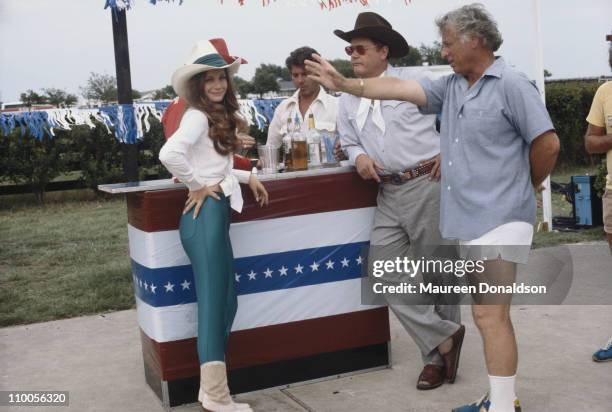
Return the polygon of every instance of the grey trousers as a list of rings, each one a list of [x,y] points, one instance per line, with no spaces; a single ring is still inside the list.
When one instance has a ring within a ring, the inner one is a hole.
[[[385,260],[393,260],[397,257],[417,257],[426,256],[431,247],[446,243],[442,239],[439,231],[440,183],[428,180],[428,176],[423,176],[399,185],[387,184],[381,185],[377,200],[377,205],[371,237],[369,261],[373,262],[373,253],[379,260],[383,255]],[[394,300],[387,299],[390,308],[420,349],[424,364],[432,364],[443,365],[443,361],[436,347],[458,330],[460,323],[460,308],[455,305],[436,304],[436,297],[421,293],[417,298],[416,304],[399,304]],[[385,283],[402,282],[402,275],[385,275]]]

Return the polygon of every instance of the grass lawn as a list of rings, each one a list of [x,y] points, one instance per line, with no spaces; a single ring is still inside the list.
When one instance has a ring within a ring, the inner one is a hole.
[[[134,306],[126,228],[127,218],[125,202],[122,197],[108,201],[82,200],[51,202],[42,207],[34,205],[25,205],[12,199],[12,204],[7,204],[6,199],[0,199],[0,326],[29,323],[130,308]]]
[[[127,235],[127,216],[124,198],[118,196],[103,200],[99,199],[89,190],[52,192],[45,195],[46,203],[43,207],[37,205],[32,195],[0,196],[0,326],[31,323],[131,308],[135,305],[133,294]],[[604,239],[603,229],[599,228],[574,232],[536,233],[534,240],[534,248],[561,244],[600,240]],[[570,176],[591,173],[596,169],[583,168],[556,172],[553,176],[554,181],[560,183],[569,182]],[[557,194],[553,194],[553,215],[570,215],[572,206]]]

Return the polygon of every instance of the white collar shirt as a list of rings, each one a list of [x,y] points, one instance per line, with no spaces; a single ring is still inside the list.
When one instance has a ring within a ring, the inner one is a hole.
[[[303,117],[299,108],[299,89],[290,97],[281,102],[276,109],[268,130],[267,144],[281,147],[282,138],[287,132],[287,119],[291,118],[293,123],[296,118],[300,121],[300,130],[305,133],[308,129],[307,118],[312,113],[315,120],[315,128],[322,130],[327,130],[333,132],[336,130],[336,122],[338,111],[338,97],[328,94],[321,86],[318,95],[308,108]]]

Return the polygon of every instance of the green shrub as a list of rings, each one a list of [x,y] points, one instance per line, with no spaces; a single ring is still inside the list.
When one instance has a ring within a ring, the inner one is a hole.
[[[145,180],[150,175],[158,176],[156,178],[169,178],[171,175],[160,162],[158,158],[161,148],[165,142],[162,124],[155,118],[150,117],[149,122],[151,127],[149,131],[145,133],[143,139],[138,142],[139,148],[139,156],[138,160],[139,172],[139,176],[140,180]]]
[[[603,197],[604,191],[605,193],[607,170],[606,159],[604,158],[601,162],[598,167],[596,178],[594,185],[595,188],[599,197]]]
[[[39,140],[27,132],[22,135],[20,128],[16,128],[7,136],[0,136],[0,180],[7,180],[17,184],[27,184],[31,186],[38,202],[43,203],[45,189],[49,182],[66,170],[66,150],[69,145],[67,139],[63,136],[50,137],[46,135]]]
[[[584,148],[584,136],[587,126],[586,118],[590,109],[593,98],[599,84],[594,82],[577,82],[551,83],[546,83],[546,105],[560,140],[561,146],[558,162],[559,166],[592,166],[598,163],[600,156],[589,155]]]
[[[86,187],[95,190],[99,184],[121,182],[123,179],[122,156],[120,144],[112,133],[108,133],[106,127],[102,124],[98,122],[93,123],[97,126],[92,129],[87,126],[75,126],[70,130],[58,132],[58,134],[65,135],[70,141],[70,146],[66,156],[71,159],[71,163],[81,171],[81,175],[79,179],[84,183]]]

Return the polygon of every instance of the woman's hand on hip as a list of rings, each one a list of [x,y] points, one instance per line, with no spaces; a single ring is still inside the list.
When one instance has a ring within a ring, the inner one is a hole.
[[[265,188],[261,182],[257,178],[254,173],[250,175],[249,182],[249,186],[258,204],[262,207],[265,205],[268,205],[269,197],[267,192]]]
[[[219,196],[215,192],[210,186],[205,186],[199,190],[193,191],[189,191],[185,207],[183,211],[183,215],[189,212],[193,208],[195,207],[193,215],[193,219],[196,219],[205,200],[208,196],[212,197],[217,200],[220,200]]]

